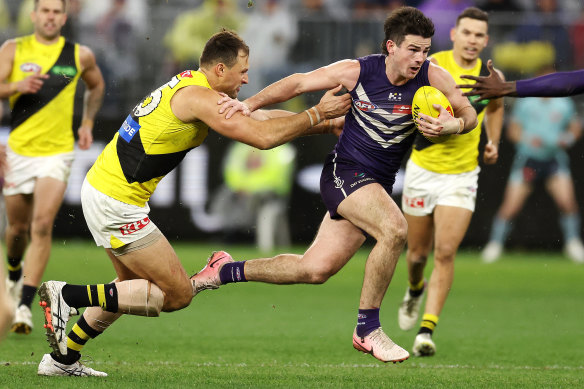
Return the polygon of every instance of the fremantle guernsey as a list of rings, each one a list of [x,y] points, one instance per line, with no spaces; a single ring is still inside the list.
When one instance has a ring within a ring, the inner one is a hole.
[[[420,86],[429,85],[428,74],[429,61],[425,61],[416,77],[399,86],[392,85],[386,75],[385,55],[375,54],[358,59],[361,67],[359,78],[355,87],[350,93],[353,100],[351,110],[346,114],[344,129],[335,148],[336,158],[339,162],[345,160],[354,165],[358,166],[378,180],[382,185],[391,187],[395,180],[395,175],[401,165],[403,158],[410,148],[414,140],[416,132],[411,112],[411,104],[415,93]]]
[[[470,101],[478,116],[478,124],[473,130],[465,134],[454,136],[442,143],[433,144],[422,136],[417,136],[411,156],[411,160],[419,166],[430,171],[443,174],[458,174],[474,170],[478,164],[479,144],[482,124],[485,114],[485,108],[489,100],[477,102],[478,96],[474,96]],[[475,66],[471,69],[462,68],[455,61],[452,50],[436,53],[432,55],[439,65],[449,72],[453,77],[457,84],[464,84],[466,80],[459,77],[464,74],[484,76],[488,75],[488,70],[479,57]]]
[[[208,126],[203,122],[185,123],[178,119],[171,110],[170,101],[176,92],[185,86],[199,86],[211,89],[206,76],[201,72],[187,70],[173,77],[170,81],[154,91],[138,104],[124,122],[112,140],[105,148],[87,174],[87,180],[97,190],[113,198],[125,203],[140,206],[144,206],[151,196],[160,180],[180,163],[188,152],[202,143],[208,134]]]
[[[73,118],[74,99],[78,80],[81,74],[78,45],[67,41],[62,37],[55,43],[51,45],[45,45],[37,41],[34,34],[15,39],[16,45],[12,71],[7,80],[9,82],[18,82],[36,73],[48,75],[49,79],[44,79],[42,87],[36,94],[24,94],[16,93],[9,98],[11,110],[11,130],[8,141],[10,149],[20,155],[31,157],[47,156],[74,151]]]

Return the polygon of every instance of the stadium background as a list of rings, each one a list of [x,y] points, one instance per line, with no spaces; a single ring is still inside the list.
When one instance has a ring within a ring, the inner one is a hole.
[[[89,238],[79,203],[79,188],[85,172],[133,106],[145,95],[172,76],[164,61],[170,55],[162,40],[167,30],[180,12],[193,9],[200,1],[173,0],[155,1],[143,1],[147,23],[142,30],[134,31],[133,40],[120,55],[134,58],[131,76],[108,83],[106,102],[98,117],[94,133],[96,143],[90,152],[79,152],[65,201],[56,221],[55,235],[56,239]],[[220,235],[209,230],[207,208],[214,190],[222,183],[221,168],[224,152],[230,141],[211,131],[204,146],[191,152],[187,160],[171,175],[164,180],[151,203],[152,217],[170,239],[200,241],[220,240]],[[290,51],[287,73],[311,69],[345,58],[355,58],[364,50],[368,53],[378,52],[385,12],[368,13],[341,19],[326,13],[310,13],[298,6],[290,5],[291,10],[298,13],[298,41]],[[337,140],[332,136],[299,138],[293,142],[297,149],[296,174],[289,210],[293,243],[310,242],[325,211],[317,191],[319,167]],[[464,247],[480,247],[486,243],[492,219],[501,201],[513,154],[513,147],[503,135],[500,150],[500,161],[495,167],[484,167],[480,176],[477,209],[463,243]],[[536,189],[517,221],[508,242],[509,247],[557,249],[561,247],[562,240],[553,203],[540,187]],[[521,58],[525,67],[517,66],[516,58],[509,51],[510,47],[526,49],[531,42],[518,42],[513,34],[519,19],[529,17],[532,13],[501,13],[491,16],[490,25],[491,44],[483,54],[482,59],[494,58],[496,65],[504,71],[509,80],[531,76],[529,64],[539,61],[538,55]],[[108,64],[107,46],[99,32],[71,17],[67,35],[95,49],[101,67],[114,74],[117,70],[115,61]],[[581,166],[584,154],[584,141],[580,141],[569,151],[578,199],[584,194],[584,183]],[[571,8],[567,6],[559,19],[545,21],[551,27],[571,26],[578,22],[579,12],[568,12]],[[291,106],[297,111],[313,104],[321,95],[317,94],[298,99]],[[571,70],[578,67],[571,56],[558,62],[559,70]],[[17,35],[15,27],[4,25],[0,30],[1,40]],[[456,12],[433,15],[434,20],[455,20]],[[245,15],[247,1],[238,1],[239,11]],[[584,112],[584,100],[576,98],[580,113]],[[241,242],[252,241],[252,234],[242,234]],[[395,202],[400,203],[399,184],[394,194]],[[506,107],[511,108],[514,99],[506,99]],[[1,123],[8,124],[6,111]],[[546,46],[558,49],[552,42]],[[447,48],[435,44],[436,49]]]

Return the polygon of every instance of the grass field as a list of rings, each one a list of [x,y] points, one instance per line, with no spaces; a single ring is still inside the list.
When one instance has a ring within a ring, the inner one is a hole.
[[[38,362],[49,349],[43,334],[41,308],[34,307],[35,330],[28,336],[9,334],[0,347],[0,388],[70,388],[180,388],[184,387],[291,388],[352,388],[519,388],[584,387],[584,352],[583,325],[584,269],[555,253],[512,253],[492,265],[481,264],[476,252],[464,252],[459,255],[455,283],[434,336],[438,349],[435,357],[422,359],[413,357],[401,364],[385,364],[352,349],[351,336],[356,320],[358,299],[367,251],[363,250],[338,274],[323,285],[277,286],[251,283],[230,285],[198,295],[187,309],[155,318],[123,317],[103,335],[87,344],[84,351],[85,364],[110,374],[108,378],[38,377],[36,373]],[[46,278],[84,284],[108,281],[115,277],[106,255],[90,242],[55,242]],[[381,324],[393,340],[410,350],[416,331],[404,332],[397,327],[397,308],[406,287],[406,266],[402,257],[381,310]],[[188,272],[195,272],[203,266],[207,255],[218,246],[177,244],[176,249]],[[236,259],[248,259],[259,255],[252,249],[238,246],[227,248]]]

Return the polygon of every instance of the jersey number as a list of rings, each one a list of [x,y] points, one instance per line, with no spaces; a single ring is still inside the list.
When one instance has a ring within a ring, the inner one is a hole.
[[[143,100],[134,108],[133,113],[133,117],[142,117],[148,115],[155,110],[158,106],[161,100],[162,96],[162,90],[166,87],[174,88],[180,81],[176,75],[171,80],[154,91]]]

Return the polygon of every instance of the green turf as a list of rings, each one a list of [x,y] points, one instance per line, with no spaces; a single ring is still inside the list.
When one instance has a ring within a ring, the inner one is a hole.
[[[27,337],[10,333],[0,346],[0,388],[67,387],[132,388],[232,387],[243,388],[393,387],[404,388],[510,388],[559,387],[572,388],[584,386],[584,341],[582,337],[582,297],[584,293],[584,266],[575,265],[557,254],[512,253],[492,265],[481,264],[475,252],[464,252],[458,257],[455,283],[434,337],[438,350],[433,358],[411,358],[401,364],[383,364],[371,357],[353,350],[351,343],[366,254],[364,249],[343,270],[324,285],[273,286],[253,283],[230,285],[200,294],[187,309],[155,318],[123,317],[103,335],[88,344],[84,350],[88,365],[110,373],[108,378],[37,377],[37,364],[48,348],[43,335],[41,309],[34,308],[35,331]],[[86,242],[56,242],[45,279],[59,279],[74,283],[96,283],[114,279],[113,269],[103,251]],[[406,286],[406,267],[402,257],[381,311],[381,321],[387,333],[399,344],[410,350],[416,331],[403,332],[397,327],[396,312]],[[203,266],[206,257],[216,246],[177,244],[176,248],[188,272],[194,272]],[[228,247],[235,259],[248,259],[259,255],[249,248]]]

